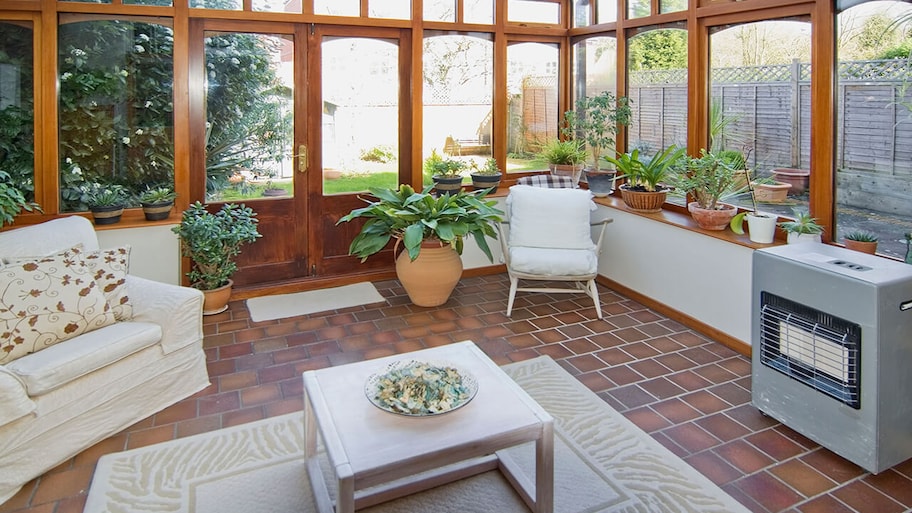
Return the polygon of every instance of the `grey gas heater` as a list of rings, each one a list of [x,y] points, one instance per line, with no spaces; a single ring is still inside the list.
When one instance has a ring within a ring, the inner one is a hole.
[[[753,252],[752,311],[752,403],[761,411],[870,472],[878,473],[912,457],[912,266],[830,245],[812,243],[784,245]]]

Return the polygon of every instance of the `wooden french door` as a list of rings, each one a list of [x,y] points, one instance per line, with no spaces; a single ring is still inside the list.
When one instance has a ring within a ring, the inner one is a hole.
[[[410,148],[400,142],[402,52],[400,30],[378,30],[262,22],[208,21],[200,28],[203,60],[199,69],[205,92],[201,102],[207,117],[197,120],[198,134],[207,134],[197,147],[205,147],[205,165],[207,177],[206,198],[214,211],[225,201],[242,202],[256,211],[262,238],[242,250],[234,280],[238,287],[313,277],[324,277],[392,266],[392,258],[379,258],[363,264],[348,255],[348,247],[362,223],[335,225],[339,218],[364,203],[359,198],[369,186],[395,187],[400,181],[400,161],[407,161]],[[237,73],[220,77],[211,70],[221,70],[225,61],[237,62]],[[260,89],[258,98],[232,103],[232,94],[249,94],[251,89]],[[273,131],[262,124],[273,123]]]

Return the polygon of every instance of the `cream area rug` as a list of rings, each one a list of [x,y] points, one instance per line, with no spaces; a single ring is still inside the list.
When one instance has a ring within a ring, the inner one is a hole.
[[[315,511],[302,456],[303,437],[302,416],[300,412],[102,457],[98,463],[84,512],[286,513]],[[748,513],[744,507],[601,400],[547,356],[504,366],[504,370],[555,418],[555,513],[669,513],[673,512],[712,513]],[[362,510],[369,513],[524,513],[529,511],[499,471],[492,471]],[[530,473],[534,466],[534,446],[527,444],[509,450]]]
[[[334,310],[373,303],[384,302],[385,299],[370,282],[365,282],[331,288],[296,293],[266,296],[248,299],[246,303],[252,320],[256,322]]]

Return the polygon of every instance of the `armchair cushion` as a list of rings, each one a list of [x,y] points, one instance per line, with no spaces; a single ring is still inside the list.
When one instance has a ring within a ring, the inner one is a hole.
[[[80,252],[66,252],[37,260],[9,264],[0,270],[0,364],[4,364],[57,343],[114,323],[115,318]]]
[[[36,403],[29,398],[24,385],[19,378],[0,365],[0,406],[0,426],[3,426],[13,421],[31,413],[36,410]]]
[[[512,247],[510,251],[510,260],[512,269],[517,272],[546,277],[551,276],[585,276],[597,273],[598,257],[594,250]]]
[[[510,188],[507,204],[510,219],[509,246],[591,250],[595,248],[589,225],[591,210],[594,206],[591,193],[585,189],[545,188],[517,185]]]

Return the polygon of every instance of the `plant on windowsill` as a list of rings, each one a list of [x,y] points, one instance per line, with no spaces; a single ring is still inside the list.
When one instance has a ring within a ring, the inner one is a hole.
[[[258,220],[254,211],[243,204],[225,203],[219,211],[212,213],[207,210],[206,206],[197,201],[183,212],[180,224],[171,229],[179,237],[182,256],[190,258],[192,268],[186,274],[192,287],[202,290],[204,294],[204,315],[214,314],[226,310],[233,282],[231,278],[237,270],[236,257],[240,254],[242,246],[253,242],[261,236],[257,229]]]
[[[682,160],[684,166],[678,166],[677,172],[673,176],[673,184],[678,192],[694,198],[686,207],[693,218],[701,228],[716,231],[724,230],[738,211],[735,206],[723,203],[722,199],[734,194],[735,171],[714,153],[702,149],[700,157],[687,157]]]
[[[845,248],[870,254],[876,254],[878,242],[878,237],[874,233],[863,230],[854,230],[847,232],[844,236]]]
[[[559,140],[561,139],[554,139],[545,143],[536,155],[536,158],[547,163],[551,174],[557,176],[567,176],[572,178],[574,185],[578,183],[584,165],[588,154],[582,143],[579,141],[571,139]]]
[[[170,215],[172,209],[177,195],[171,187],[165,186],[150,187],[141,193],[139,199],[141,205],[146,219],[152,221],[167,219]]]
[[[485,200],[488,189],[470,192],[461,190],[434,198],[430,185],[419,192],[405,183],[397,189],[369,188],[375,199],[367,200],[368,206],[355,209],[341,218],[337,224],[361,218],[367,220],[349,246],[349,254],[359,257],[363,261],[384,249],[391,239],[395,239],[394,257],[401,243],[404,251],[395,258],[397,275],[413,303],[419,306],[437,306],[446,302],[461,277],[462,269],[461,256],[465,237],[473,237],[477,245],[492,262],[493,256],[485,237],[496,239],[495,223],[500,222],[503,212],[496,208],[496,201]]]
[[[105,185],[97,183],[92,183],[84,186],[83,191],[85,202],[92,213],[96,225],[103,225],[114,224],[120,221],[127,198],[126,191],[122,185],[112,184]]]
[[[0,226],[13,223],[15,217],[24,210],[29,212],[36,211],[43,212],[38,204],[27,200],[24,195],[12,182],[11,177],[7,172],[0,170]]]
[[[496,159],[492,158],[487,158],[483,167],[478,167],[474,160],[470,166],[472,170],[471,175],[473,186],[476,190],[493,188],[494,191],[499,185],[503,176],[502,172],[497,163]]]
[[[662,152],[647,160],[641,159],[638,148],[627,154],[620,154],[617,158],[605,156],[605,160],[615,165],[616,170],[628,181],[619,187],[622,198],[627,206],[633,210],[646,213],[655,213],[660,211],[666,199],[668,190],[673,188],[664,184],[671,176],[677,163],[685,154],[685,150],[672,144]]]
[[[755,187],[756,181],[751,180],[749,171],[745,169],[745,179],[754,210],[741,212],[735,215],[730,222],[730,226],[733,232],[740,235],[744,234],[743,225],[745,219],[747,220],[750,240],[757,243],[772,243],[775,237],[775,232],[778,216],[771,213],[760,212],[757,205],[758,197]]]
[[[456,159],[444,157],[437,153],[435,149],[431,154],[424,162],[424,171],[431,176],[438,194],[452,194],[461,190],[463,178],[461,172],[468,166],[465,162]]]
[[[585,143],[592,157],[592,166],[586,170],[586,179],[590,190],[597,196],[607,196],[614,188],[615,169],[602,169],[602,151],[615,147],[615,139],[619,126],[629,124],[631,113],[628,97],[617,97],[608,90],[597,95],[581,97],[575,103],[575,109],[564,113],[565,124],[563,131],[565,136],[577,138]]]
[[[821,242],[821,238],[824,228],[816,222],[816,219],[811,216],[807,210],[795,208],[793,210],[796,219],[781,222],[777,224],[787,233],[787,243]]]

